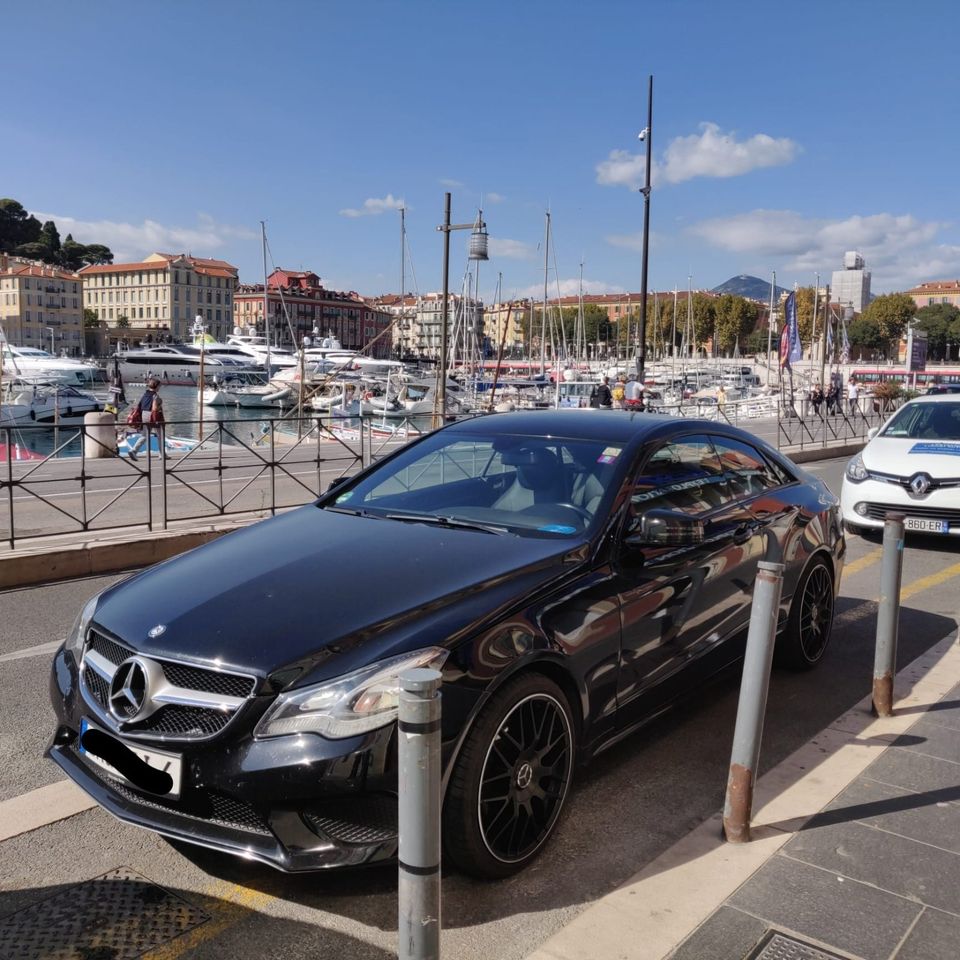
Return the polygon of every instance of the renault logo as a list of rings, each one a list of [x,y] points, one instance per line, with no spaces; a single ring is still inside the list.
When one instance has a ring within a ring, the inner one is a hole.
[[[917,473],[909,482],[909,489],[917,496],[924,496],[929,490],[932,484],[931,478],[927,474],[921,473]]]
[[[109,695],[109,710],[118,721],[129,723],[144,719],[156,709],[150,698],[151,675],[154,671],[153,664],[138,657],[132,657],[120,663],[111,681]]]

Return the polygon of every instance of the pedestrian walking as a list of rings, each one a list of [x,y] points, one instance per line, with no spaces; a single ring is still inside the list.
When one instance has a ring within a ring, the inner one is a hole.
[[[826,409],[828,415],[837,415],[840,411],[840,405],[839,388],[836,381],[832,380],[827,390],[826,399]]]
[[[628,378],[625,387],[625,408],[635,412],[645,410],[643,385],[637,380],[635,375],[631,374]]]
[[[847,392],[848,400],[848,409],[851,414],[855,414],[857,410],[858,406],[860,391],[859,385],[854,377],[851,377],[848,383],[848,388]]]
[[[819,416],[820,412],[820,408],[824,400],[824,393],[821,383],[818,381],[814,386],[811,396],[811,401],[816,416]]]
[[[604,409],[611,409],[613,401],[612,392],[609,386],[609,381],[608,377],[603,377],[597,392],[597,403],[599,408]]]
[[[151,377],[147,381],[145,391],[129,414],[127,421],[128,426],[139,430],[134,439],[129,446],[128,455],[132,460],[137,460],[137,451],[144,440],[149,443],[150,427],[162,427],[164,420],[162,401],[158,394],[160,383],[156,378]],[[162,443],[162,431],[158,430],[161,435]]]
[[[718,411],[719,415],[723,415],[725,410],[726,396],[726,392],[722,383],[717,386],[716,396]]]

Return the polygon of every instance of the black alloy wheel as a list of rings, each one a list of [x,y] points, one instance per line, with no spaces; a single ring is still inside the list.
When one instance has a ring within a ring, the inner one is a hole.
[[[824,655],[831,638],[834,614],[834,583],[830,568],[823,558],[816,558],[804,572],[792,603],[787,627],[777,647],[778,660],[784,665],[794,669],[809,669],[817,665]]]
[[[555,827],[571,784],[575,750],[575,733],[570,708],[560,688],[544,675],[529,673],[510,682],[493,697],[476,722],[464,746],[451,779],[444,812],[444,841],[447,852],[462,871],[485,878],[505,877],[522,869],[539,853]]]

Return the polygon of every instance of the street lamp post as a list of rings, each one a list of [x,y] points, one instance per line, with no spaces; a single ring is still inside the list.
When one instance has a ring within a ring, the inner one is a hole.
[[[443,271],[443,298],[441,312],[441,334],[440,357],[436,407],[442,420],[445,415],[448,337],[449,262],[450,232],[456,230],[472,230],[469,256],[471,260],[488,260],[486,225],[482,219],[482,211],[478,211],[478,217],[474,222],[463,224],[451,224],[451,193],[446,191],[444,223],[436,228],[444,234]],[[434,426],[439,426],[436,413]]]
[[[648,84],[648,109],[647,126],[640,136],[646,143],[645,182],[641,191],[644,197],[644,216],[641,279],[641,295],[639,329],[639,342],[637,348],[637,367],[638,379],[642,386],[644,379],[646,323],[649,232],[652,151],[652,122],[653,78],[650,74]]]

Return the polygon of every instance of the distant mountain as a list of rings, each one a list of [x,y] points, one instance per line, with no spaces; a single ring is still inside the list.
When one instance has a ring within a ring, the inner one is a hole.
[[[711,292],[719,294],[732,294],[764,302],[769,302],[770,294],[770,282],[749,275],[740,275],[729,279],[723,283],[713,288]],[[784,287],[775,286],[775,300],[779,300],[780,296],[789,292]]]

